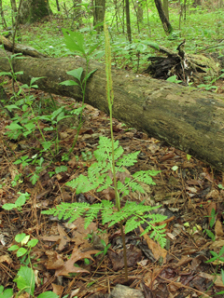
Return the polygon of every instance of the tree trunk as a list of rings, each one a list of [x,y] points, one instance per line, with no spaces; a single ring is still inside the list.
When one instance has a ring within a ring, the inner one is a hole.
[[[223,95],[216,94],[181,86],[163,81],[152,79],[149,77],[141,76],[122,70],[112,69],[114,92],[113,117],[140,130],[145,131],[151,136],[155,137],[202,160],[206,161],[218,169],[224,171],[224,131],[223,127],[224,111]],[[86,68],[85,61],[79,57],[65,58],[46,58],[40,59],[36,58],[24,57],[24,59],[18,59],[14,60],[14,72],[23,71],[23,74],[16,76],[18,80],[29,85],[32,77],[43,77],[45,78],[37,81],[39,89],[52,93],[72,97],[80,101],[82,100],[81,89],[77,86],[69,86],[59,85],[60,82],[74,78],[66,74],[67,71],[81,67]],[[107,113],[108,113],[108,105],[106,95],[106,86],[105,65],[90,60],[89,71],[97,70],[90,79],[87,84],[85,102]],[[0,71],[11,71],[9,63],[5,55],[11,56],[6,52],[0,49]]]
[[[17,8],[15,0],[10,0],[11,2],[11,6],[12,10],[16,13],[17,12]]]
[[[27,1],[23,1],[20,12],[19,17],[19,23],[24,24],[28,23],[29,24],[39,20],[46,16],[48,16],[52,14],[52,12],[49,5],[49,0],[25,0]]]
[[[81,17],[82,12],[81,8],[82,0],[73,0],[74,17],[73,19],[77,26],[76,27],[76,28],[80,28],[80,27],[82,23],[82,15]]]
[[[143,2],[139,1],[132,0],[132,1],[136,15],[136,19],[138,31],[139,35],[140,33],[140,24],[142,24],[143,20],[143,14],[142,3]]]
[[[165,33],[168,35],[173,31],[173,29],[171,25],[164,12],[162,5],[161,0],[155,0],[155,4],[159,14],[159,16],[161,20]]]
[[[169,4],[168,0],[163,0],[163,9],[168,21],[169,21],[169,8],[168,4]]]
[[[4,15],[4,13],[2,5],[2,0],[0,0],[0,13],[1,15],[3,28],[6,28],[7,26],[6,21]]]
[[[131,31],[131,26],[130,17],[130,13],[129,0],[126,0],[126,19],[127,33],[128,39],[130,43],[132,42]]]
[[[60,11],[60,7],[59,2],[60,1],[56,0],[56,2],[58,13]]]
[[[96,29],[98,33],[103,30],[103,25],[105,13],[105,0],[95,0],[94,12],[94,16],[93,25],[95,26],[100,23],[102,23],[102,25],[96,27]]]
[[[194,0],[193,5],[194,7],[198,7],[196,6],[201,5],[201,0]]]

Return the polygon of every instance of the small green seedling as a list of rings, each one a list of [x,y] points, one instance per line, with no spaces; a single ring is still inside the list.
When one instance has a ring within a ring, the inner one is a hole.
[[[14,281],[16,282],[17,286],[20,291],[19,293],[25,292],[32,296],[33,297],[34,296],[35,284],[35,278],[34,271],[30,268],[21,266]],[[47,291],[37,296],[37,298],[58,298],[59,296],[54,293],[55,292]]]
[[[30,196],[31,195],[26,192],[27,193],[22,193],[18,192],[19,195],[20,193],[20,195],[14,204],[7,203],[2,206],[3,209],[6,210],[11,210],[15,208],[16,209],[20,211],[21,211],[22,208],[21,208],[26,202],[26,200],[28,200]]]
[[[101,251],[100,251],[94,255],[97,256],[103,254],[103,258],[107,253],[108,249],[110,248],[111,244],[106,244],[106,242],[102,239],[100,239],[102,246],[103,244],[104,249]]]
[[[216,209],[212,208],[211,214],[210,216],[206,216],[206,217],[210,217],[211,219],[209,224],[211,229],[213,226],[214,226],[216,217],[215,210]],[[215,236],[213,232],[211,230],[205,229],[206,234],[213,240],[211,241],[215,241]]]
[[[30,235],[27,235],[24,233],[20,234],[17,234],[15,238],[15,241],[21,245],[13,245],[7,250],[12,251],[17,251],[16,254],[16,255],[18,258],[22,257],[21,262],[22,263],[26,265],[28,265],[30,262],[30,253],[32,249],[32,248],[36,246],[38,242],[38,239],[36,239],[28,240],[30,239]]]
[[[174,75],[170,77],[166,80],[169,82],[178,84],[182,82],[182,80],[178,80],[176,75]]]
[[[218,187],[223,190],[224,190],[224,188],[221,183],[220,185],[219,183]]]
[[[0,298],[9,298],[13,297],[13,290],[14,289],[10,288],[4,290],[4,288],[1,284],[0,289]]]

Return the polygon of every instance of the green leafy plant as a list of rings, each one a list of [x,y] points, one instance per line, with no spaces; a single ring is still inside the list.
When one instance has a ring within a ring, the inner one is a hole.
[[[0,289],[0,298],[11,298],[13,295],[13,289],[11,288],[4,289],[4,288],[1,284]]]
[[[22,165],[22,169],[23,168],[29,165],[30,161],[32,161],[32,159],[31,159],[26,155],[24,156],[23,156],[14,162],[13,164],[17,164],[15,165],[20,164]]]
[[[166,81],[173,83],[177,83],[178,84],[182,82],[182,80],[178,80],[176,75],[174,75],[168,78],[167,79]]]
[[[69,151],[69,155],[73,150],[77,141],[80,130],[82,126],[82,112],[85,106],[84,103],[85,98],[86,86],[87,81],[90,77],[96,70],[94,70],[88,73],[86,70],[87,75],[82,79],[83,69],[81,66],[80,68],[72,70],[73,71],[68,71],[67,74],[72,76],[79,81],[77,82],[73,80],[68,80],[60,83],[61,85],[70,86],[78,86],[82,89],[81,90],[83,96],[82,103],[82,107],[77,110],[76,109],[76,114],[79,113],[80,115],[78,127],[77,132],[72,145]],[[87,70],[88,68],[88,62],[87,64]]]
[[[22,257],[21,262],[22,263],[26,265],[28,265],[30,262],[30,255],[32,248],[36,246],[38,242],[38,239],[34,239],[28,240],[30,239],[30,235],[27,235],[24,233],[20,234],[17,234],[15,238],[15,241],[20,245],[13,245],[7,250],[12,251],[17,251],[16,254],[16,255],[18,258]]]
[[[218,184],[218,187],[223,190],[224,188],[222,185],[223,184]]]
[[[30,194],[26,193],[22,193],[18,192],[19,195],[20,193],[20,195],[17,200],[16,200],[14,204],[7,203],[2,206],[3,209],[8,210],[16,209],[20,211],[21,211],[22,208],[21,208],[26,202],[26,200],[28,200],[30,196]]]
[[[32,106],[32,104],[35,98],[30,93],[31,88],[38,88],[38,85],[35,84],[36,81],[42,78],[43,77],[40,77],[36,78],[32,78],[30,82],[30,87],[26,84],[19,86],[19,91],[13,95],[16,99],[20,94],[22,94],[24,89],[28,89],[28,95],[24,94],[24,98],[16,101],[12,104],[4,106],[10,111],[14,109],[19,109],[23,111],[23,112],[22,116],[16,115],[15,116],[12,120],[13,120],[10,125],[9,125],[5,127],[9,130],[5,133],[12,139],[17,140],[21,135],[26,138],[29,134],[33,133],[37,126],[43,138],[43,135],[38,123],[35,118],[35,115]],[[30,117],[30,110],[32,113],[32,117]],[[16,73],[13,78],[16,79]]]
[[[17,170],[17,173],[14,178],[12,182],[11,183],[13,187],[17,186],[18,183],[22,183],[24,181],[21,179],[22,175],[20,172],[19,174]]]
[[[111,245],[109,242],[109,244],[105,244],[107,243],[102,239],[100,239],[100,241],[102,245],[104,248],[103,250],[98,252],[98,253],[95,254],[95,256],[101,255],[102,253],[103,257],[107,254],[107,252]]]
[[[91,160],[92,156],[92,152],[90,151],[86,151],[88,152],[81,152],[82,158],[85,162],[86,161]]]
[[[218,87],[213,85],[215,82],[221,78],[224,78],[224,69],[221,70],[222,74],[210,81],[206,84],[201,84],[196,87],[200,88],[204,88],[206,91],[213,90],[216,92],[217,92],[218,88]],[[207,80],[209,80],[208,78]]]
[[[13,282],[16,282],[19,292],[16,296],[17,298],[23,291],[34,297],[35,283],[35,277],[33,269],[30,267],[28,267],[29,263],[31,267],[31,259],[30,255],[32,248],[36,246],[38,242],[38,239],[30,239],[30,235],[26,235],[25,233],[21,233],[16,235],[15,240],[19,245],[12,245],[7,251],[16,251],[16,255],[20,260],[21,264],[23,264],[26,266],[21,266],[17,273],[16,277]],[[0,285],[0,298],[8,298],[12,297],[13,293],[12,289],[8,289],[3,292],[4,288]],[[50,291],[41,294],[36,297],[38,298],[58,298],[58,295]]]
[[[72,222],[81,216],[85,216],[85,223],[84,227],[87,228],[92,221],[97,218],[99,212],[101,212],[102,220],[102,224],[108,223],[110,227],[118,223],[122,220],[126,222],[125,227],[125,233],[128,233],[135,229],[144,223],[148,224],[148,227],[145,228],[144,234],[152,230],[151,238],[153,237],[164,247],[166,243],[164,225],[154,226],[157,223],[159,223],[168,217],[162,215],[151,212],[160,206],[153,207],[144,205],[144,201],[138,204],[135,202],[126,202],[125,206],[118,211],[114,210],[114,204],[105,200],[101,200],[103,202],[91,205],[87,203],[62,203],[55,208],[44,211],[41,212],[44,214],[53,215],[58,217],[59,219],[68,220]]]
[[[43,151],[45,151],[50,150],[52,155],[54,156],[58,154],[59,150],[59,139],[58,126],[60,122],[61,121],[67,118],[70,118],[71,116],[72,115],[68,115],[68,110],[67,112],[64,106],[62,106],[57,109],[53,111],[54,112],[49,115],[36,116],[35,121],[42,120],[40,121],[45,121],[51,124],[50,125],[50,126],[45,128],[44,131],[55,131],[56,133],[56,135],[54,141],[54,152],[49,148],[51,148],[53,144],[53,141],[47,141],[44,136],[42,137],[43,141],[41,143],[43,147]]]
[[[19,270],[15,279],[13,280],[16,282],[17,286],[20,291],[18,295],[17,295],[18,297],[20,293],[25,292],[34,297],[35,283],[35,279],[34,272],[31,268],[27,267],[21,266]],[[49,291],[47,291],[37,296],[37,298],[58,298],[59,296],[53,292]]]
[[[218,87],[217,86],[213,86],[212,83],[208,83],[210,84],[201,84],[196,87],[200,88],[204,88],[206,91],[209,91],[213,89],[213,90],[217,91]]]
[[[211,218],[210,219],[210,223],[209,221],[210,228],[214,228],[213,227],[215,223],[216,215],[215,210],[216,209],[212,208],[211,215],[207,217]],[[206,234],[213,240],[211,241],[215,241],[215,237],[214,233],[210,230],[209,229],[205,229]]]
[[[211,263],[217,261],[218,261],[222,264],[224,261],[224,256],[223,258],[224,250],[224,246],[220,249],[219,253],[213,252],[215,251],[210,251],[210,252],[213,257],[209,260],[204,263]],[[221,278],[224,286],[224,271],[221,267]],[[219,295],[224,294],[224,291],[221,291],[217,293],[214,295]],[[217,271],[215,274],[217,275]]]
[[[35,171],[28,175],[29,178],[30,176],[30,180],[33,185],[35,185],[38,180],[39,180],[39,176],[42,171],[43,171],[43,167],[42,165],[44,161],[44,158],[43,157],[37,158],[40,156],[36,155],[35,155],[33,159],[34,159],[32,163],[33,164],[38,165],[36,166],[35,167]]]
[[[166,244],[164,225],[154,225],[162,221],[167,217],[159,214],[150,213],[159,207],[144,206],[144,202],[139,203],[127,201],[121,209],[121,199],[129,194],[130,191],[137,191],[144,193],[143,183],[150,185],[155,184],[151,176],[157,175],[159,171],[150,170],[137,172],[130,177],[126,177],[123,181],[117,181],[117,174],[125,171],[124,167],[129,167],[136,164],[139,151],[125,155],[123,150],[118,141],[114,141],[113,134],[112,117],[113,95],[111,72],[111,58],[108,32],[105,24],[105,45],[106,59],[107,93],[108,105],[110,113],[110,121],[111,139],[101,136],[99,142],[98,149],[93,153],[97,161],[88,168],[87,176],[82,175],[66,184],[76,190],[76,194],[84,193],[97,188],[98,192],[110,187],[114,189],[116,202],[115,207],[112,202],[104,200],[100,203],[90,205],[87,203],[62,203],[53,209],[48,210],[41,212],[44,214],[52,214],[60,219],[69,220],[70,223],[81,216],[85,216],[85,229],[97,217],[99,212],[101,212],[102,224],[108,224],[110,227],[119,223],[122,234],[124,252],[125,274],[126,279],[128,278],[127,267],[126,250],[123,231],[123,224],[125,221],[125,233],[132,231],[141,225],[147,223],[148,225],[145,229],[144,234],[152,230],[151,237],[154,237],[163,248]]]
[[[88,71],[90,55],[94,52],[97,47],[99,46],[100,42],[96,43],[87,49],[84,39],[84,34],[83,34],[79,32],[74,32],[66,29],[62,29],[66,46],[70,51],[75,52],[76,52],[86,59],[86,64],[85,75],[83,79],[83,73],[84,71],[82,67],[69,71],[67,71],[67,74],[70,75],[78,81],[70,80],[68,80],[60,83],[61,85],[70,86],[78,86],[81,88],[82,96],[82,106],[79,111],[77,111],[80,115],[76,136],[74,139],[73,143],[69,151],[69,155],[73,150],[74,148],[78,138],[78,136],[82,126],[82,112],[85,106],[84,103],[85,100],[86,86],[88,80],[91,76],[96,70]]]

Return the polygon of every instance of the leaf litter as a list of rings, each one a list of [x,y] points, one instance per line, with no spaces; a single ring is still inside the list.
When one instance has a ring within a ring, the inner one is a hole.
[[[84,221],[81,217],[72,223],[42,215],[40,211],[57,206],[60,202],[99,202],[103,199],[114,201],[114,190],[108,189],[98,193],[93,191],[78,195],[64,183],[85,173],[94,161],[93,153],[98,144],[99,136],[110,137],[109,118],[102,112],[86,104],[84,111],[84,123],[72,156],[69,161],[61,161],[61,157],[70,147],[76,131],[65,123],[59,128],[60,150],[48,169],[43,166],[36,184],[32,185],[28,176],[34,172],[34,165],[21,166],[13,163],[26,154],[30,159],[40,147],[38,140],[40,134],[36,131],[36,139],[33,135],[13,141],[4,134],[6,126],[10,124],[10,120],[2,118],[1,125],[0,154],[1,170],[0,207],[7,203],[15,203],[19,192],[30,193],[30,198],[20,211],[15,209],[8,211],[0,208],[0,284],[6,287],[14,287],[13,281],[21,264],[15,253],[6,249],[15,244],[15,236],[19,233],[24,233],[38,239],[39,243],[32,252],[32,265],[35,270],[35,296],[46,291],[53,291],[61,297],[68,295],[72,297],[108,297],[113,289],[125,297],[130,289],[140,290],[140,297],[210,297],[216,293],[224,290],[224,286],[220,275],[223,262],[215,260],[211,263],[205,263],[212,257],[210,250],[218,254],[224,245],[223,230],[223,205],[224,191],[217,186],[223,182],[222,175],[200,161],[175,148],[166,146],[154,138],[150,138],[144,133],[128,127],[113,118],[113,129],[115,137],[127,153],[140,151],[137,164],[126,169],[118,178],[122,180],[139,170],[158,170],[162,172],[153,178],[157,185],[143,186],[146,194],[130,193],[128,200],[140,202],[144,200],[146,204],[162,205],[156,212],[169,216],[166,222],[167,246],[163,249],[146,234],[140,237],[144,227],[125,236],[128,260],[129,280],[125,282],[123,268],[123,252],[120,228],[116,226],[110,227],[102,225],[100,220],[94,221],[86,231],[84,227]],[[58,100],[65,106],[71,103],[70,99],[54,96],[54,101]],[[52,132],[46,131],[46,140],[53,137]],[[66,171],[56,173],[59,167],[66,167]],[[109,244],[111,245],[104,255],[102,250]],[[48,127],[48,123],[39,123],[44,127]],[[80,107],[80,103],[75,103],[75,107]],[[45,158],[51,158],[46,154]],[[53,173],[50,177],[49,172]]]

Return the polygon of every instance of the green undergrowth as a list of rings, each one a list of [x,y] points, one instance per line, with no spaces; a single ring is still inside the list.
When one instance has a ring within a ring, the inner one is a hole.
[[[137,31],[135,10],[131,6],[131,20],[133,40],[131,46],[128,42],[122,28],[123,24],[121,17],[118,20],[117,24],[115,20],[115,13],[113,5],[108,5],[107,10],[106,19],[109,29],[111,41],[112,63],[115,67],[122,68],[129,67],[136,71],[141,71],[146,68],[148,64],[147,59],[149,56],[158,55],[149,47],[150,43],[155,43],[175,51],[178,45],[186,38],[185,49],[187,53],[196,53],[208,47],[205,52],[217,52],[223,55],[224,45],[219,42],[222,38],[222,28],[224,21],[224,17],[222,9],[215,9],[211,12],[209,8],[197,6],[197,8],[189,6],[187,10],[186,21],[183,16],[181,19],[181,26],[179,29],[179,10],[178,5],[174,2],[170,4],[170,22],[174,28],[174,32],[172,36],[166,37],[153,1],[148,1],[148,6],[150,10],[148,17],[145,10],[144,15],[143,22],[140,26],[140,32]],[[21,29],[23,42],[32,46],[43,53],[53,57],[63,57],[72,56],[78,54],[69,50],[63,41],[62,28],[70,28],[75,31],[79,31],[84,35],[86,46],[90,48],[95,44],[97,39],[104,41],[104,34],[98,35],[92,24],[92,15],[91,10],[87,3],[83,2],[82,11],[86,13],[82,20],[82,26],[78,28],[77,26],[72,26],[70,18],[66,18],[63,10],[59,13],[56,9],[56,5],[54,1],[49,1],[54,14],[46,21],[31,25],[29,30]],[[90,58],[95,60],[102,61],[104,52],[101,45]],[[5,12],[7,21],[10,25],[11,20],[9,11]],[[2,6],[9,7],[9,2],[5,1]],[[69,9],[72,1],[68,1],[66,5]],[[63,1],[60,6],[63,7]]]

